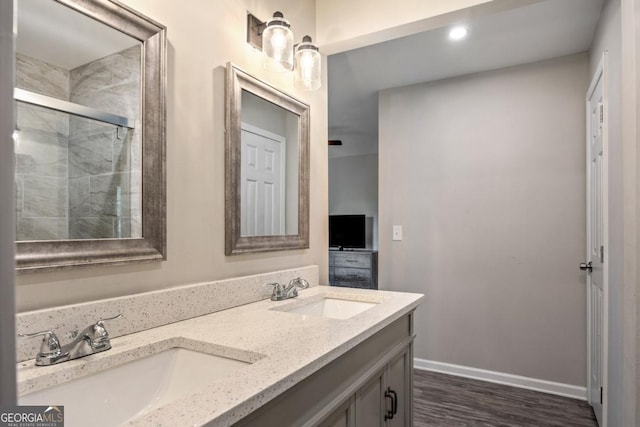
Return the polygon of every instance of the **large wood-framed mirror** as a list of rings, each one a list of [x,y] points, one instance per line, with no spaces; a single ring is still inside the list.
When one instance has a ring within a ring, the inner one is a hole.
[[[226,177],[225,198],[226,228],[225,255],[309,248],[309,109],[308,105],[244,72],[228,62],[226,70]]]
[[[46,271],[93,265],[118,264],[166,259],[165,179],[166,75],[166,28],[115,0],[22,0],[17,3],[18,29],[16,41],[16,87],[14,93],[17,115],[14,143],[16,158],[16,269],[20,272]]]

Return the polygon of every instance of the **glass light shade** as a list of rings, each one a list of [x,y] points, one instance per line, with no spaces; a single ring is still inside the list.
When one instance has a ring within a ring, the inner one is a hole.
[[[262,35],[262,50],[265,56],[263,67],[268,70],[281,72],[293,70],[293,55],[294,45],[293,34],[291,30],[289,21],[283,17],[281,13],[276,12],[273,17],[267,23]]]
[[[321,88],[321,56],[318,47],[312,43],[311,37],[305,36],[302,42],[296,47],[295,58],[294,86],[299,89],[306,90],[315,90]]]

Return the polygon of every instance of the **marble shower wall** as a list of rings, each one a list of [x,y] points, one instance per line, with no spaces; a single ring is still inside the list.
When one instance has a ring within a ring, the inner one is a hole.
[[[16,146],[16,203],[17,209],[16,236],[17,240],[51,240],[68,238],[68,159],[69,115],[55,111],[19,102],[17,106],[17,125],[20,132],[19,142]],[[22,55],[16,55],[16,84],[19,88],[62,99],[68,99],[70,92],[68,70]]]
[[[78,117],[71,117],[69,145],[69,209],[70,221],[69,232],[70,238],[141,237],[141,129],[118,129],[114,126]],[[117,53],[70,70],[70,101],[104,111],[140,121],[140,91],[141,49],[139,45]]]
[[[20,131],[20,141],[16,148],[17,240],[47,240],[83,238],[141,237],[141,131],[123,128],[119,132],[116,126],[18,102],[18,127]],[[140,47],[136,46],[118,53],[86,64],[70,71],[23,55],[17,55],[16,78],[17,87],[87,106],[140,121]]]

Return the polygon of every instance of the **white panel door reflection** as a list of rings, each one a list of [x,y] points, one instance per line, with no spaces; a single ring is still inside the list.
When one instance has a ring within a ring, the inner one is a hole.
[[[241,237],[280,235],[285,233],[285,199],[282,185],[285,181],[285,162],[286,138],[242,122],[241,129],[241,233]]]

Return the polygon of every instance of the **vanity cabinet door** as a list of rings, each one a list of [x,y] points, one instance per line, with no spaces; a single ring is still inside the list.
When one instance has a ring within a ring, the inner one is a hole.
[[[411,403],[412,394],[411,385],[411,366],[409,354],[409,349],[391,361],[387,366],[385,391],[390,390],[395,393],[388,393],[393,398],[388,398],[386,404],[387,411],[392,409],[391,399],[395,399],[395,412],[392,418],[387,420],[387,426],[392,427],[403,427],[412,425]]]
[[[343,404],[322,422],[317,427],[354,427],[353,414],[353,399],[349,399],[348,401]]]
[[[383,372],[379,372],[372,379],[356,392],[355,401],[355,415],[357,427],[380,427],[384,425],[384,416],[382,410],[385,406],[383,388]]]

